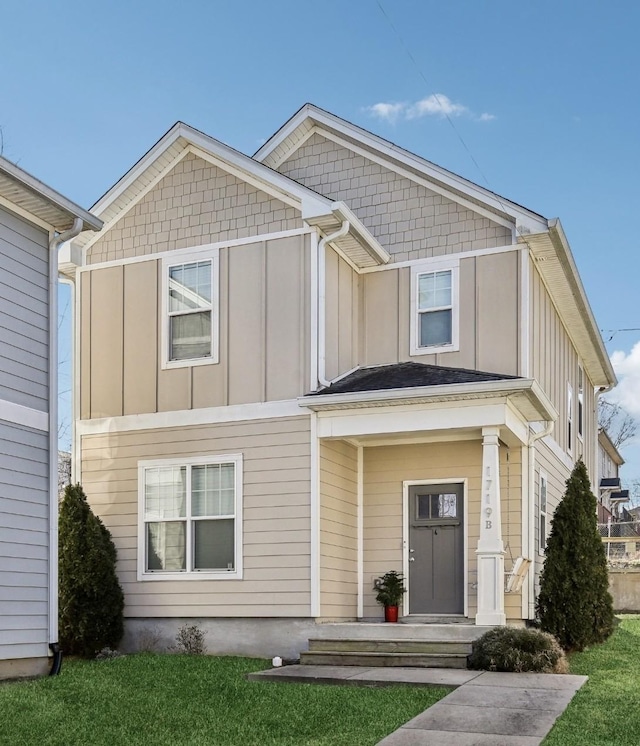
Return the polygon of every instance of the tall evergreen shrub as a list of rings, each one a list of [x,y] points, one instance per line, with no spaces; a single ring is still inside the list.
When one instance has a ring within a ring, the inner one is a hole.
[[[545,560],[540,582],[540,592],[537,603],[537,611],[542,629],[556,637],[565,650],[581,650],[592,644],[603,642],[612,632],[614,619],[612,598],[608,590],[608,575],[605,550],[597,529],[596,499],[592,492],[587,470],[583,462],[578,460],[566,484],[566,491],[554,514],[551,531],[547,543]]]
[[[104,647],[116,648],[123,635],[123,620],[124,598],[116,573],[116,550],[109,532],[100,519],[93,514],[81,485],[67,485],[60,507],[59,518],[59,640],[64,653],[92,657]]]

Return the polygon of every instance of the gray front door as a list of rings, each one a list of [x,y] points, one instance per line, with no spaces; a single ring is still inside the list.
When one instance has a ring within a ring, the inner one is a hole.
[[[458,483],[431,485],[414,485],[409,487],[409,614],[462,614],[464,610],[464,540],[463,485]]]

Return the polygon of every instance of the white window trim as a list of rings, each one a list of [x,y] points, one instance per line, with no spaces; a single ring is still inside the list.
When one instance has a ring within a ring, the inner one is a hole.
[[[238,580],[243,578],[243,493],[242,489],[243,479],[243,454],[225,454],[223,455],[146,460],[138,462],[138,528],[137,579],[141,581],[223,580]],[[144,474],[146,469],[156,467],[206,465],[223,463],[233,463],[235,467],[235,521],[234,528],[235,550],[235,571],[161,571],[145,572],[146,563],[145,506],[145,485]]]
[[[576,432],[578,439],[582,442],[584,441],[585,419],[584,397],[585,383],[585,379],[584,370],[580,364],[578,367],[578,383],[577,406],[577,427]]]
[[[549,522],[548,499],[548,481],[547,474],[541,470],[539,474],[538,511],[538,554],[544,557],[546,548],[546,543],[549,533]],[[544,543],[542,540],[542,534],[540,530],[541,526],[541,517],[545,516],[545,524]],[[542,487],[543,483],[545,488],[545,511],[542,510]]]
[[[575,423],[573,415],[574,405],[573,388],[569,381],[567,384],[567,399],[566,422],[567,446],[567,453],[572,455],[573,449],[573,441],[575,434]]]
[[[161,368],[168,369],[215,364],[219,363],[219,310],[220,306],[219,293],[219,248],[212,244],[208,244],[189,251],[164,256],[161,263],[162,277],[162,292],[160,312],[161,326],[161,347],[162,351]],[[180,360],[169,360],[169,314],[168,310],[169,288],[168,276],[170,267],[197,261],[206,261],[211,260],[212,269],[211,340],[211,357]]]
[[[438,262],[432,261],[411,265],[411,282],[410,301],[411,305],[410,328],[410,356],[428,355],[459,351],[459,259],[449,260]],[[419,346],[418,299],[418,279],[419,275],[444,271],[451,271],[452,312],[452,344],[444,345],[423,347]]]

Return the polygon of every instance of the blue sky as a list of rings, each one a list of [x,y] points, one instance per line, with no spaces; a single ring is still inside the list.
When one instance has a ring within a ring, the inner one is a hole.
[[[640,164],[640,99],[638,95],[640,5],[624,0],[611,4],[586,0],[518,2],[511,0],[435,2],[431,0],[287,0],[131,1],[12,1],[4,7],[0,115],[4,155],[87,208],[106,190],[177,120],[182,120],[250,154],[308,100],[542,214],[562,220],[599,325],[606,330],[640,326],[635,292],[640,266],[635,218],[640,200],[637,172]],[[627,407],[640,418],[640,348],[638,331],[617,333],[607,345],[623,378],[620,396]],[[625,448],[627,477],[640,476],[640,443]],[[455,126],[434,105],[434,93]]]

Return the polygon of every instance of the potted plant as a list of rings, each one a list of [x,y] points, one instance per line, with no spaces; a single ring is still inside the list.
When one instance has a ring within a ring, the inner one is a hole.
[[[404,585],[404,578],[402,574],[393,570],[387,572],[383,575],[374,581],[374,589],[376,592],[376,601],[385,607],[385,622],[398,622],[398,608],[406,589]]]

